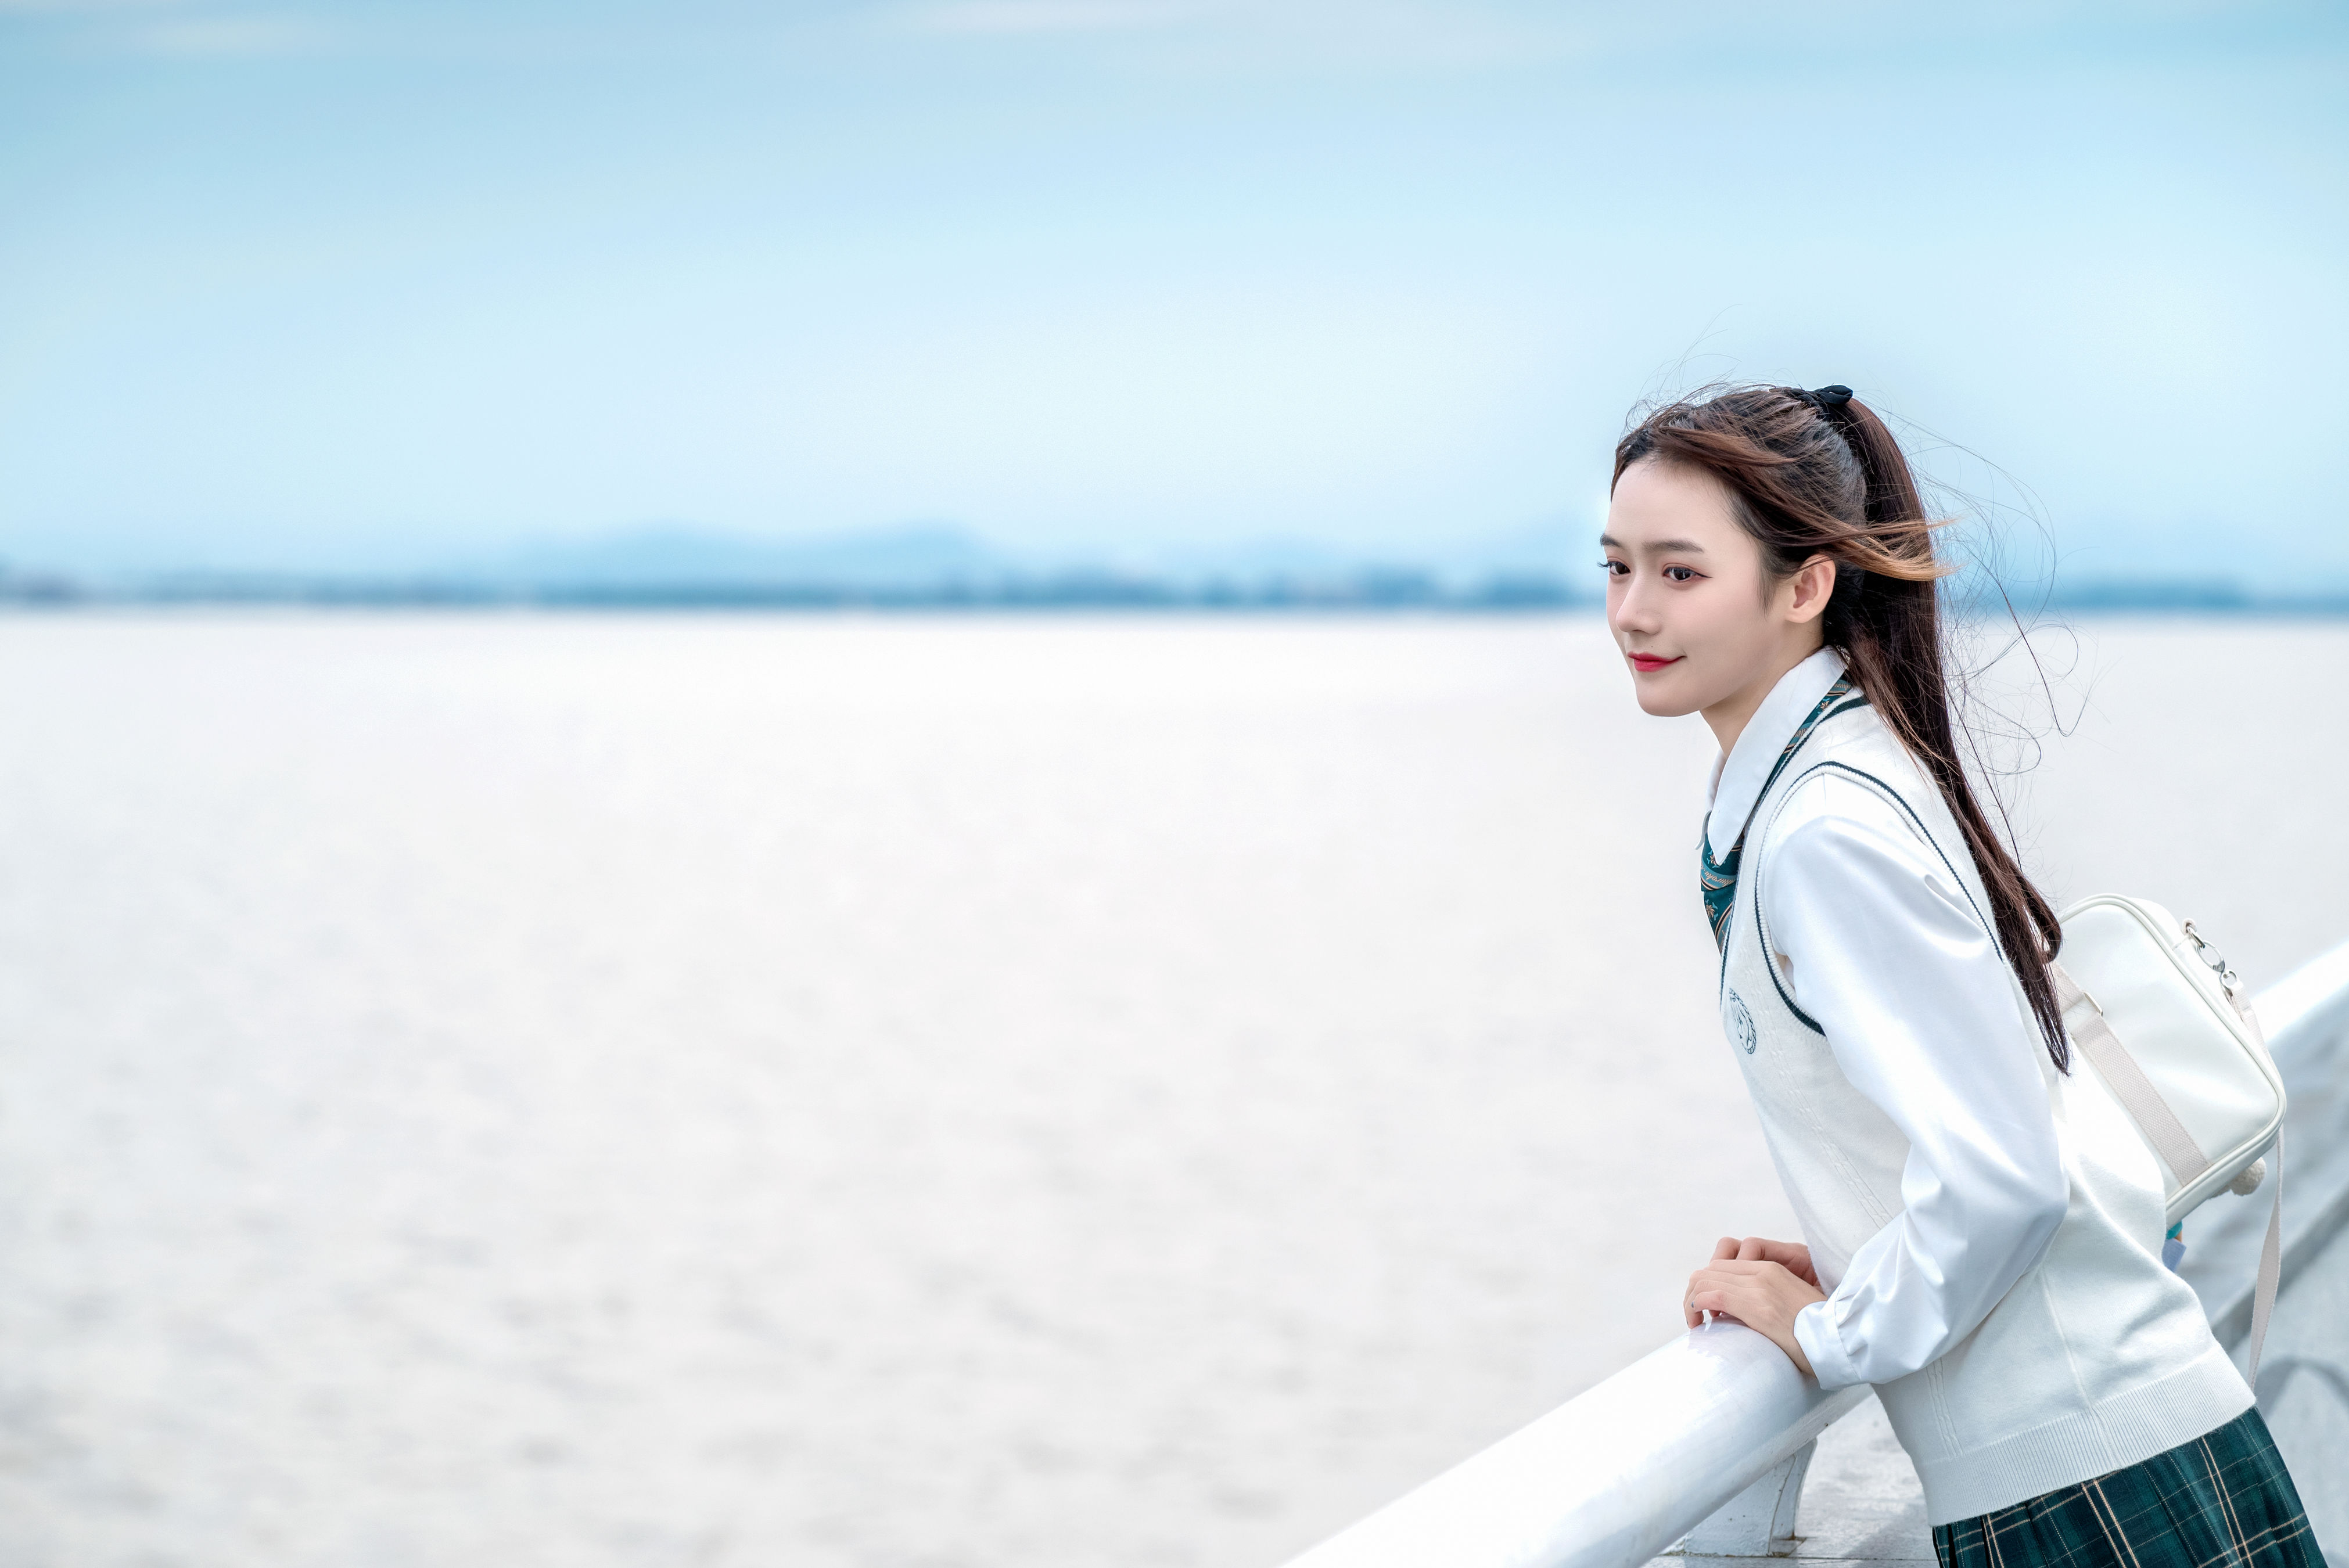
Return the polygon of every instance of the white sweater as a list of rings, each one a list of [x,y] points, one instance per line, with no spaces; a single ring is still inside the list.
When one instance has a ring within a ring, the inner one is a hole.
[[[1955,820],[1869,707],[1825,720],[1763,792],[1789,738],[1843,670],[1833,653],[1819,654],[1781,680],[1719,770],[1706,840],[1716,857],[1746,838],[1723,964],[1722,1015],[1829,1299],[1801,1314],[1795,1331],[1824,1387],[1873,1382],[1920,1474],[1933,1523],[1968,1518],[2135,1463],[2220,1426],[2251,1404],[2251,1394],[2215,1341],[2191,1290],[2160,1265],[2163,1194],[2154,1156],[2093,1068],[2057,1075],[1991,929],[1986,895]]]

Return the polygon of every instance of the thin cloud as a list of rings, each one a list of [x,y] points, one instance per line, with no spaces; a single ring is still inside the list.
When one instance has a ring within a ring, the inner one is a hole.
[[[1158,28],[1199,19],[1220,7],[1174,0],[957,0],[954,3],[925,6],[914,13],[914,25],[920,30],[951,34],[1016,35],[1121,32]]]
[[[175,4],[177,0],[0,0],[0,16],[34,16],[105,18],[125,12],[150,11],[168,7]]]
[[[268,57],[316,53],[329,46],[329,31],[313,20],[297,16],[257,15],[195,17],[155,23],[134,29],[128,41],[136,48],[151,53],[189,57]]]
[[[1180,36],[1181,54],[1155,57],[1209,66],[1322,65],[1427,66],[1523,62],[1584,48],[1588,24],[1482,0],[1439,5],[1418,0],[1266,0],[1245,5],[1233,0],[943,0],[896,13],[902,29],[934,36],[1031,38],[1149,38],[1154,49],[1167,35]]]

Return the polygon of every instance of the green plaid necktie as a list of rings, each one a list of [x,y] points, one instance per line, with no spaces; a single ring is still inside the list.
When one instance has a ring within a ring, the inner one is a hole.
[[[1736,841],[1719,862],[1713,858],[1708,837],[1700,830],[1701,889],[1708,920],[1718,947],[1725,954],[1729,918],[1734,903],[1739,867],[1752,815],[1750,810],[1746,823],[1742,825]],[[1790,738],[1754,799],[1756,808],[1799,748],[1823,719],[1845,709],[1836,705],[1855,689],[1848,675],[1835,682]],[[1865,706],[1868,699],[1861,695],[1847,707]]]

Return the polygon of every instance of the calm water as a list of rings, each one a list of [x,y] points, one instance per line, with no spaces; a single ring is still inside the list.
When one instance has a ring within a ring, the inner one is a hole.
[[[1710,1007],[1712,957],[1692,883],[1706,736],[1639,716],[1594,622],[445,617],[0,619],[0,1563],[35,1565],[1268,1565],[1663,1340],[1683,1276],[1720,1231],[1788,1228]],[[2085,710],[2033,779],[2020,821],[2052,891],[2137,890],[2197,917],[2259,979],[2341,937],[2349,625],[2090,624],[2068,690]]]

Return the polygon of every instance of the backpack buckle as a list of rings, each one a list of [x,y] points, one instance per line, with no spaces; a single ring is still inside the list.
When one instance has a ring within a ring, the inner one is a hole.
[[[2211,947],[2197,930],[2193,922],[2189,919],[2182,923],[2183,934],[2193,945],[2196,956],[2212,970],[2230,1000],[2236,996],[2240,977],[2215,948]]]

